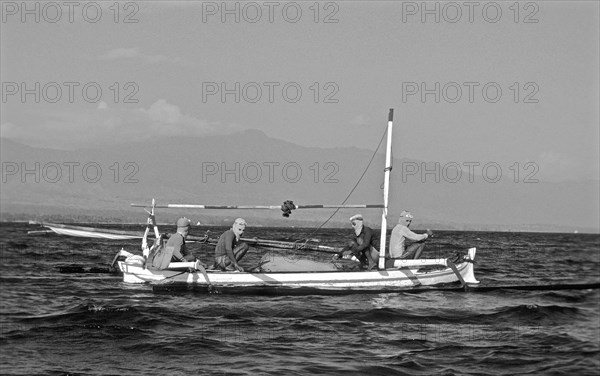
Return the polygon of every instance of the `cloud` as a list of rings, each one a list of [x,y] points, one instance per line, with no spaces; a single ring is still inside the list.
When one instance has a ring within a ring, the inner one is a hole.
[[[142,109],[141,111],[147,114],[151,120],[168,124],[174,124],[179,122],[182,120],[183,116],[179,107],[175,105],[167,103],[167,101],[163,99],[159,99],[159,100],[152,104],[148,110]]]
[[[157,55],[144,54],[138,47],[133,47],[131,48],[119,48],[113,49],[103,54],[98,56],[99,59],[109,61],[126,60],[139,61],[146,64],[169,63],[185,63],[184,59],[177,57],[171,57],[159,54]]]
[[[94,146],[99,147],[127,141],[144,141],[158,137],[171,136],[186,136],[195,137],[213,134],[228,134],[239,130],[239,125],[224,125],[208,121],[183,112],[180,107],[163,99],[159,99],[147,108],[140,107],[131,109],[114,107],[109,107],[101,101],[96,108],[83,109],[49,113],[44,114],[43,120],[34,124],[18,124],[7,122],[1,125],[2,137],[9,138],[32,146],[65,149]]]
[[[0,137],[10,137],[10,135],[14,134],[17,132],[18,128],[16,125],[10,122],[7,122],[0,124]]]
[[[110,51],[100,56],[101,59],[106,60],[132,59],[137,58],[141,56],[139,48],[117,48]]]
[[[360,114],[358,115],[357,115],[349,122],[353,125],[363,126],[369,124],[370,118],[367,116]]]
[[[547,151],[540,153],[538,158],[529,165],[526,169],[524,164],[521,168],[524,175],[530,174],[531,175],[536,174],[542,181],[560,181],[577,180],[584,176],[591,180],[598,180],[597,163],[589,163],[573,155],[558,151]]]

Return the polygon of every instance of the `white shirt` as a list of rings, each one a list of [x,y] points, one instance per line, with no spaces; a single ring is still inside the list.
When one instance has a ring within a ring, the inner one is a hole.
[[[415,241],[420,241],[425,239],[429,236],[426,234],[417,234],[413,232],[406,226],[402,224],[397,224],[392,231],[390,242],[390,258],[400,258],[405,251],[405,239],[409,239]]]

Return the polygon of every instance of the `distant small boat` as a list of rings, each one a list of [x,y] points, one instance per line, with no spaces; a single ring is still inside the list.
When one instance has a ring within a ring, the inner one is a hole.
[[[101,229],[97,228],[51,223],[42,223],[42,226],[46,227],[58,234],[62,235],[80,237],[86,237],[95,238],[116,240],[139,239],[143,239],[143,234],[131,231],[116,230],[108,229]]]
[[[142,232],[118,230],[62,224],[50,223],[41,223],[42,227],[46,227],[50,230],[29,231],[28,234],[45,234],[54,232],[55,234],[77,237],[95,238],[117,240],[142,239],[143,235]],[[331,253],[337,253],[342,249],[334,247],[319,244],[314,240],[303,242],[293,242],[272,240],[255,238],[241,238],[240,240],[249,244],[269,248],[293,250],[300,250],[319,251]],[[201,242],[216,245],[218,239],[214,238],[202,237],[190,235],[185,238],[191,242]]]

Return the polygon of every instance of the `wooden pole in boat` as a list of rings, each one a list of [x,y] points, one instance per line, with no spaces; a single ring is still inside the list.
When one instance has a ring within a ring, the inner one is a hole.
[[[385,269],[386,242],[387,222],[388,195],[389,191],[389,186],[390,172],[392,168],[391,153],[392,137],[393,115],[393,108],[389,109],[388,122],[387,135],[386,156],[384,182],[384,205],[382,210],[381,229],[379,262],[378,269]]]

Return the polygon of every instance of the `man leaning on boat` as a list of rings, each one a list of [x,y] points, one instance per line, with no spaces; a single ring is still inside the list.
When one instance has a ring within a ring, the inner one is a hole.
[[[379,239],[371,228],[363,224],[363,216],[360,214],[356,214],[349,219],[354,230],[354,237],[349,243],[338,255],[339,258],[346,258],[354,256],[362,265],[367,266],[367,270],[371,270],[377,266],[377,261],[379,257]]]
[[[238,242],[246,227],[246,221],[242,218],[237,218],[234,222],[231,229],[224,232],[219,238],[215,250],[215,267],[225,271],[232,271],[236,270],[242,272],[245,270],[238,263],[245,255],[249,248],[248,244],[244,242]]]

